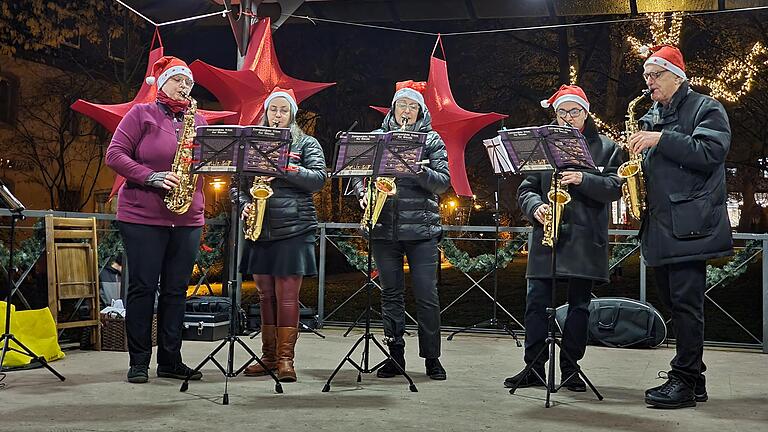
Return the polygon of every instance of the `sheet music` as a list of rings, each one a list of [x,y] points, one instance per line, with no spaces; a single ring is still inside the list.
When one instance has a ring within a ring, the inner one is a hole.
[[[527,127],[525,128],[499,130],[499,135],[512,163],[515,172],[523,172],[546,171],[554,169],[549,161],[544,149],[540,144],[541,136],[537,133],[538,127]]]
[[[497,136],[491,139],[486,139],[482,141],[488,153],[493,169],[496,174],[501,174],[510,172],[514,172],[514,168],[512,162],[506,149],[505,149],[500,136]]]
[[[335,176],[370,176],[373,172],[373,168],[377,154],[376,151],[379,144],[384,138],[384,134],[380,133],[362,133],[350,132],[342,135],[337,151],[335,162],[335,167],[340,170],[335,173]]]
[[[427,133],[404,131],[391,131],[386,134],[385,139],[386,144],[384,154],[381,158],[379,164],[379,175],[384,176],[394,176],[399,177],[416,175],[421,169],[421,164],[422,156],[427,137]]]
[[[235,172],[236,168],[233,162],[237,160],[239,151],[236,143],[240,138],[244,128],[238,125],[224,125],[222,126],[200,126],[196,128],[196,132],[195,143],[198,145],[193,149],[194,159],[198,164],[193,168],[200,173],[222,173]]]
[[[562,126],[548,125],[550,126],[538,128],[538,132],[541,136],[546,138],[545,142],[556,166],[561,169],[570,168],[577,168],[596,169],[595,165],[584,136],[576,128]]]
[[[246,146],[243,167],[243,171],[258,174],[279,174],[283,172],[288,165],[288,161],[290,149],[291,135],[290,130],[286,128],[274,128],[263,126],[250,127],[250,132],[249,137],[246,141]]]

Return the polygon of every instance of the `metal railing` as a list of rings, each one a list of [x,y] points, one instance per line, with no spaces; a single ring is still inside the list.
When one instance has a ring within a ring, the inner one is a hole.
[[[749,342],[736,342],[708,341],[708,345],[720,345],[749,348],[761,348],[763,353],[768,353],[768,252],[768,234],[734,233],[733,237],[736,242],[759,241],[761,248],[740,265],[746,266],[761,254],[761,301],[762,309],[760,314],[751,311],[753,315],[761,315],[762,325],[762,335],[758,336],[743,323],[725,306],[713,296],[716,291],[730,285],[714,284],[705,291],[705,301],[726,317],[728,322],[733,324],[748,337]],[[319,325],[332,322],[329,318],[352,297],[361,291],[362,287],[353,293],[330,313],[326,315],[326,286],[328,278],[327,260],[330,246],[337,249],[335,242],[340,238],[360,238],[356,231],[358,224],[350,223],[320,223],[319,228],[319,261],[317,287],[317,312]],[[493,242],[494,226],[466,226],[444,225],[447,239],[478,242]],[[487,287],[490,272],[482,275],[463,273],[468,280],[469,287],[464,290],[460,297],[448,303],[441,313],[446,314],[458,300],[468,292],[477,289],[491,301],[496,301],[502,314],[512,321],[521,323],[506,307],[491,296]],[[27,218],[41,218],[47,215],[82,218],[93,217],[101,221],[115,221],[115,215],[111,214],[28,210],[24,213]],[[647,270],[643,260],[639,259],[637,263],[639,276],[635,298],[646,303],[649,296],[648,289]],[[531,229],[527,227],[501,227],[498,231],[513,235],[517,233],[530,233]],[[636,230],[610,230],[609,235],[613,237],[626,237],[638,235]],[[630,257],[637,257],[639,250],[635,250],[622,257],[613,267],[625,264]],[[206,282],[207,272],[197,282],[197,287]],[[0,208],[0,216],[11,216],[9,211]],[[23,278],[32,270],[24,269]],[[524,305],[524,297],[515,300]],[[21,285],[22,280],[15,281],[15,286]],[[478,236],[492,234],[482,239]],[[8,226],[0,226],[0,229],[8,229]],[[3,270],[6,263],[0,263]],[[408,318],[415,324],[413,317]]]

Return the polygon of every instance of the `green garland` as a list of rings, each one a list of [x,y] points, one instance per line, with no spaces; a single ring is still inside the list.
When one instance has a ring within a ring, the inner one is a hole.
[[[45,250],[45,241],[44,220],[40,219],[33,226],[33,234],[28,238],[21,242],[18,247],[14,249],[14,267],[19,269],[23,272],[32,265],[35,261]],[[0,243],[0,264],[2,264],[2,268],[7,268],[9,257],[10,252],[8,248],[4,243]]]
[[[226,223],[228,216],[225,212],[208,221],[220,222],[216,224],[206,224],[203,239],[201,243],[198,260],[199,265],[205,268],[209,268],[222,260],[222,250],[224,246],[224,237],[226,233]]]
[[[609,262],[609,268],[611,268],[618,264],[621,261],[626,258],[626,256],[638,246],[639,242],[637,236],[628,236],[626,239],[626,243],[622,244],[618,244],[612,248],[611,255]]]
[[[746,261],[755,253],[762,249],[761,241],[755,240],[751,240],[740,250],[721,268],[715,267],[711,265],[707,265],[706,283],[707,289],[719,283],[728,284],[739,276],[746,272],[748,266]]]
[[[480,255],[475,257],[470,257],[468,253],[460,250],[453,241],[445,239],[440,243],[446,258],[452,266],[466,273],[475,272],[490,272],[493,268],[494,255],[489,253]],[[335,244],[351,266],[363,272],[367,271],[368,261],[367,254],[360,251],[356,246],[347,241],[337,240]],[[527,234],[523,233],[513,240],[507,242],[503,247],[499,248],[497,264],[499,268],[504,268],[512,261],[517,253],[520,246],[527,241]],[[375,268],[375,261],[372,268]]]
[[[486,273],[492,271],[494,267],[494,254],[490,253],[482,254],[471,258],[468,253],[459,249],[452,240],[444,239],[441,243],[444,254],[449,263],[454,267],[465,273]],[[498,249],[498,257],[496,262],[497,268],[505,268],[516,256],[521,245],[527,242],[528,237],[528,233],[522,233],[515,238],[507,241],[505,245]]]

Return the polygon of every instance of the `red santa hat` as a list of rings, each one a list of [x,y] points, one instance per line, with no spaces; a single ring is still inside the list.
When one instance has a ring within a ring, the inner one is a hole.
[[[575,102],[582,106],[587,111],[589,111],[589,102],[584,91],[579,86],[571,85],[562,85],[549,99],[541,101],[541,106],[547,108],[552,106],[556,111],[560,105],[565,102]]]
[[[264,105],[265,110],[268,110],[269,103],[276,98],[281,97],[285,98],[289,103],[292,109],[292,114],[294,118],[298,111],[298,106],[294,92],[292,89],[283,89],[276,86],[270,94],[265,100]]]
[[[154,63],[152,67],[152,74],[145,78],[145,82],[150,86],[157,83],[157,88],[161,89],[168,79],[179,74],[183,75],[194,81],[192,72],[185,62],[173,56],[163,56]]]
[[[644,67],[650,64],[654,64],[660,66],[665,69],[682,78],[687,79],[685,71],[685,65],[681,51],[677,47],[670,45],[660,45],[651,48],[647,48],[643,51],[648,53],[648,49],[652,53],[644,63]]]
[[[420,105],[422,113],[426,111],[426,107],[423,94],[426,88],[426,82],[416,82],[412,80],[396,82],[396,91],[392,100],[392,105],[394,105],[397,100],[404,98],[408,98],[416,101]]]

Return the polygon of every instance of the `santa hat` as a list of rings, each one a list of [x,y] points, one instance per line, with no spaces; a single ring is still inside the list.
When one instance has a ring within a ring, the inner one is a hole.
[[[154,63],[152,67],[152,74],[145,78],[145,82],[150,86],[157,83],[157,88],[161,89],[168,79],[179,74],[186,76],[191,80],[193,80],[192,72],[185,62],[173,56],[163,56]]]
[[[585,93],[579,86],[572,85],[562,85],[549,99],[541,101],[541,106],[547,108],[552,106],[556,111],[560,105],[565,102],[575,102],[582,106],[587,111],[589,111],[589,103]]]
[[[268,110],[269,103],[276,98],[281,97],[285,98],[289,103],[292,110],[292,114],[294,118],[298,111],[298,107],[293,89],[282,89],[276,86],[270,94],[265,100],[264,105],[265,110]]]
[[[644,67],[650,64],[654,64],[660,66],[665,69],[682,78],[687,79],[685,71],[685,65],[681,51],[677,47],[670,45],[662,45],[644,49],[644,52],[648,52],[648,49],[652,53],[644,63]]]
[[[392,105],[394,105],[396,101],[402,98],[408,98],[416,101],[420,106],[422,112],[426,112],[426,107],[423,94],[426,88],[426,82],[416,82],[412,80],[396,82],[396,91],[392,100]]]

